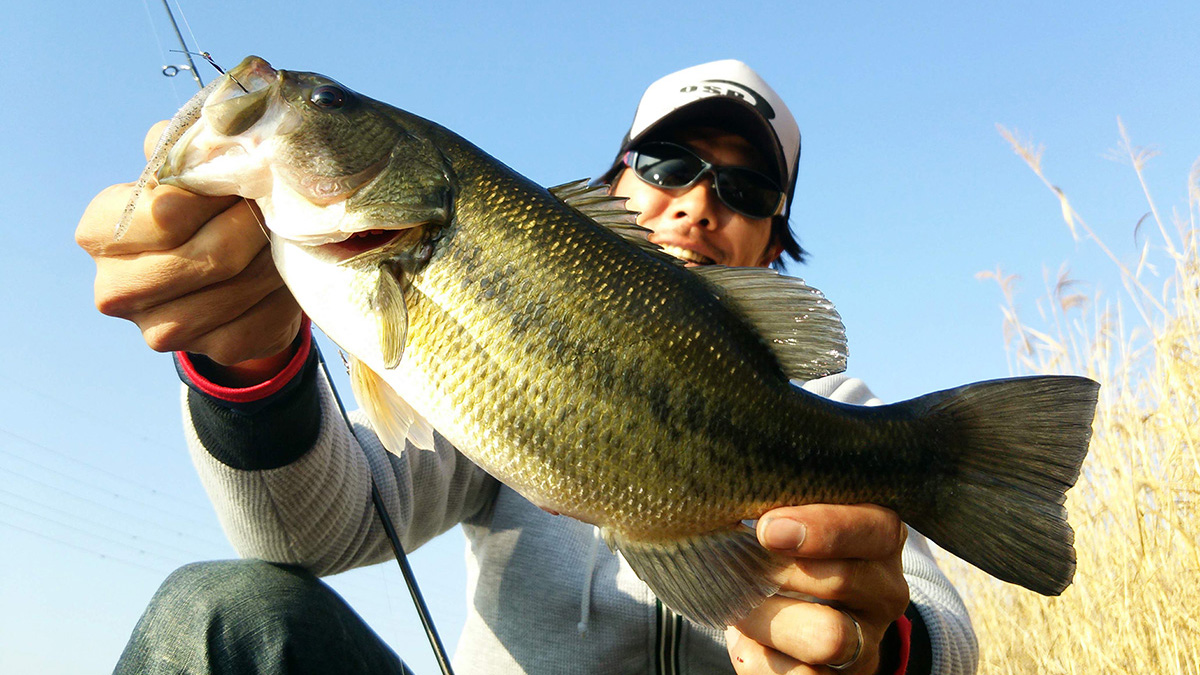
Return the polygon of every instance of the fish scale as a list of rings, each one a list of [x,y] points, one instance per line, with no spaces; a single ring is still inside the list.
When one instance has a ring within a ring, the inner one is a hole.
[[[146,169],[162,182],[207,194],[233,190],[257,200],[268,222],[277,268],[308,316],[350,355],[356,395],[388,449],[413,453],[435,427],[461,452],[535,504],[600,526],[606,540],[669,607],[702,624],[718,627],[735,622],[778,589],[777,573],[792,561],[763,548],[741,521],[786,504],[871,502],[886,506],[943,547],[998,577],[1046,594],[1059,594],[1072,579],[1076,559],[1063,502],[1087,450],[1098,385],[1084,377],[1050,376],[980,382],[882,407],[845,406],[808,393],[788,381],[824,376],[844,367],[845,335],[836,312],[817,290],[767,269],[687,268],[661,251],[600,191],[579,183],[546,191],[446,129],[353,92],[318,74],[276,70],[253,56],[229,73],[251,87],[243,93],[227,83],[208,90],[197,122],[193,100],[172,126],[171,150]]]
[[[557,396],[561,408],[572,413],[566,420],[520,404],[531,394],[515,375],[544,370],[550,362],[561,366],[567,343],[578,351],[565,365],[583,383],[601,381],[597,364],[585,364],[582,346],[594,344],[621,326],[606,318],[629,315],[630,309],[662,306],[674,291],[660,280],[641,282],[622,278],[623,295],[614,306],[604,294],[581,296],[573,314],[597,321],[592,331],[580,324],[574,341],[564,341],[565,319],[541,322],[542,335],[528,340],[530,351],[515,359],[513,343],[496,339],[496,352],[512,365],[492,375],[480,364],[455,356],[461,349],[451,341],[428,340],[442,352],[431,360],[464,363],[457,373],[487,379],[486,389],[506,387],[510,397],[499,401],[485,397],[494,410],[506,411],[461,434],[464,440],[477,437],[498,439],[472,456],[476,461],[503,480],[552,510],[574,514],[601,525],[624,523],[626,532],[658,539],[684,531],[709,530],[761,513],[767,507],[791,503],[876,501],[894,505],[895,498],[837,460],[850,453],[834,448],[821,452],[824,443],[799,441],[800,446],[817,448],[810,459],[795,462],[811,477],[822,463],[837,465],[829,479],[797,491],[796,475],[770,482],[757,479],[772,462],[772,454],[757,453],[731,440],[776,427],[765,413],[779,408],[787,398],[765,401],[754,371],[744,387],[725,389],[724,401],[707,406],[744,419],[724,434],[725,444],[710,434],[687,434],[700,421],[722,422],[722,416],[660,399],[665,389],[642,386],[629,388],[643,400],[633,400],[632,410],[681,414],[686,420],[672,424],[666,413],[647,416],[609,406],[597,407],[585,418],[577,401],[604,401],[605,386],[590,391],[583,386]],[[509,304],[516,302],[522,288],[553,288],[564,295],[605,283],[576,270],[585,250],[593,257],[603,253],[603,242],[591,240],[605,234],[568,211],[557,218],[543,217],[536,228],[517,228],[562,243],[556,256],[542,256],[537,270],[521,283],[513,281]],[[712,333],[701,327],[711,321],[692,306],[675,304],[677,320],[648,323],[646,342],[654,342],[656,332],[671,335],[678,357],[654,361],[639,350],[630,350],[628,371],[650,381],[676,381],[693,368],[697,352],[716,352],[715,345],[696,346]],[[513,313],[510,306],[493,306],[486,312],[475,297],[452,297],[429,291],[440,284],[432,266],[417,286],[424,294],[445,297],[437,305],[447,308],[474,307],[477,312],[465,320],[477,339],[488,333],[492,318],[502,322]],[[470,222],[504,221],[538,206],[527,199],[500,211],[491,209],[488,194],[516,189],[501,179],[487,179],[485,195],[461,194],[460,203],[479,206],[459,211],[459,219]],[[456,251],[487,249],[491,258],[519,259],[530,244],[503,228],[488,228],[493,236],[475,245],[455,241]],[[639,438],[637,446],[605,442],[613,437],[594,431],[596,423],[580,428],[575,420],[604,420],[609,427],[625,424],[621,438]],[[585,448],[596,461],[579,463],[553,454],[560,449]],[[446,263],[445,270],[469,269],[480,264],[480,256]],[[524,433],[530,428],[545,429],[541,438],[557,438],[556,445],[546,446]],[[642,485],[642,477],[651,472],[662,477],[659,490]],[[707,447],[692,453],[668,453],[678,445]],[[740,355],[730,359],[734,372],[750,360]],[[479,418],[461,407],[447,417]],[[888,474],[915,473],[889,463]],[[861,431],[832,434],[834,438],[858,438]],[[818,420],[800,428],[825,428],[829,423]],[[605,305],[612,313],[591,312],[590,305]],[[702,479],[716,475],[723,477],[719,486]],[[463,284],[453,277],[444,280],[447,287]],[[589,481],[605,487],[583,490]],[[629,378],[613,377],[613,383],[629,382]],[[573,479],[572,474],[589,477],[591,481]],[[683,398],[698,398],[684,391]]]
[[[757,514],[764,504],[802,503],[819,498],[842,502],[879,498],[882,494],[842,468],[836,477],[855,489],[780,492],[777,485],[750,480],[771,463],[769,454],[750,451],[733,440],[773,428],[767,414],[788,400],[759,390],[753,376],[745,387],[724,390],[719,403],[689,406],[658,398],[672,392],[635,383],[619,396],[624,409],[607,406],[580,415],[582,401],[604,401],[607,387],[586,388],[588,382],[607,382],[596,370],[621,365],[586,363],[585,345],[593,345],[620,327],[612,318],[663,305],[677,290],[646,272],[647,282],[622,276],[623,297],[615,305],[602,294],[582,295],[570,345],[578,351],[565,367],[577,375],[581,386],[556,398],[571,414],[567,419],[555,418],[553,412],[519,404],[538,396],[519,384],[519,374],[546,370],[548,363],[562,364],[565,322],[544,321],[530,329],[542,332],[522,342],[530,349],[517,357],[514,343],[496,340],[497,349],[512,362],[507,372],[485,375],[479,363],[470,363],[458,373],[508,384],[510,396],[490,403],[505,413],[492,418],[492,428],[475,427],[462,436],[504,439],[472,457],[506,483],[534,496],[536,503],[601,524],[624,523],[626,531],[659,538],[684,531],[711,530]],[[534,228],[516,228],[538,238],[562,242],[558,254],[541,257],[536,271],[526,270],[526,279],[510,282],[508,305],[519,304],[523,288],[552,288],[565,295],[607,284],[612,271],[575,272],[581,251],[603,256],[605,243],[596,240],[609,235],[579,215],[554,204],[559,217],[543,216]],[[700,365],[720,365],[720,359],[697,359],[696,352],[716,352],[719,344],[705,327],[714,321],[700,309],[713,309],[715,305],[675,305],[674,321],[647,322],[645,341],[653,343],[658,332],[684,337],[673,347],[681,357],[656,360],[640,349],[625,349],[627,376],[613,378],[618,389],[636,373],[645,381],[677,381]],[[462,270],[481,264],[479,254],[440,266],[434,261],[417,285],[424,294],[445,298],[434,303],[447,308],[477,307],[469,322],[477,339],[498,331],[512,313],[512,307],[493,302],[485,312],[477,297],[453,297],[431,291],[435,286],[462,287],[461,278],[435,276],[433,269]],[[500,177],[488,178],[481,196],[465,190],[458,202],[472,206],[458,211],[459,220],[478,223],[488,219],[505,222],[517,212],[549,206],[522,201],[502,209],[492,209],[491,194],[516,191]],[[492,235],[482,242],[454,241],[457,252],[486,250],[492,259],[515,260],[532,244],[502,227],[479,229]],[[455,361],[456,345],[431,340],[422,342],[442,351],[434,360]],[[558,486],[587,486],[570,474],[589,477],[604,488],[565,494]],[[625,425],[619,438],[639,438],[639,444],[617,443],[597,428]],[[555,456],[563,449],[585,448],[592,462],[577,462],[571,455]],[[657,489],[635,490],[649,471],[662,477]],[[545,429],[542,438],[555,438],[555,445],[543,445],[524,431],[532,428]],[[709,446],[688,454],[668,452],[679,445]],[[729,359],[735,371],[751,360],[740,354]],[[705,409],[734,411],[741,424]],[[706,421],[708,433],[725,426],[722,436],[692,431]],[[531,456],[545,463],[546,473],[530,467]],[[686,391],[674,395],[703,402],[703,397]],[[720,474],[722,482],[715,486],[706,478]],[[491,167],[469,167],[482,175]],[[714,391],[713,387],[696,386],[696,391]],[[604,306],[610,312],[596,312],[592,306]],[[625,496],[614,500],[606,491]],[[470,414],[463,408],[452,415]]]

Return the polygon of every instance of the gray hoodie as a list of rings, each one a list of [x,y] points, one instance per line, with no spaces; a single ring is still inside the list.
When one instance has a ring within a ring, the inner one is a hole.
[[[690,623],[662,607],[624,561],[601,544],[596,527],[541,510],[479,469],[438,435],[433,452],[408,448],[401,457],[387,453],[361,413],[352,413],[357,439],[345,426],[324,377],[316,377],[314,405],[320,409],[319,431],[282,466],[233,460],[215,439],[235,415],[205,413],[194,392],[184,388],[185,430],[193,460],[229,539],[241,556],[301,565],[321,576],[389,559],[393,555],[370,504],[371,475],[378,485],[406,550],[411,550],[461,522],[467,541],[467,617],[453,662],[458,673],[733,673],[722,634]],[[965,607],[933,560],[923,536],[911,531],[902,558],[912,602],[930,635],[933,673],[973,673],[979,655]],[[808,390],[846,403],[879,404],[861,381],[838,375],[805,384]]]

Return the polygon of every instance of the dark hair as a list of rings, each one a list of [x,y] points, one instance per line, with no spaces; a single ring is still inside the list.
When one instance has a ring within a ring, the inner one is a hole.
[[[784,253],[797,263],[805,263],[807,256],[807,252],[801,246],[790,230],[788,219],[784,216],[773,216],[771,224],[771,243],[783,245],[781,255],[772,263],[772,267],[782,272],[784,264],[783,257]]]

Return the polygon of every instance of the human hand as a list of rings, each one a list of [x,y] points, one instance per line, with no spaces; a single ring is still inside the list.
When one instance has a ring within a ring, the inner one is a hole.
[[[876,674],[880,661],[880,643],[888,627],[901,616],[909,603],[909,589],[902,570],[901,557],[907,530],[894,512],[875,505],[811,505],[773,509],[758,520],[757,533],[761,545],[796,559],[784,572],[782,591],[810,596],[831,604],[826,605],[775,595],[726,632],[727,647],[736,672],[740,675],[755,673],[832,673],[829,664],[853,663],[842,672],[858,675]],[[861,630],[861,644],[855,622]]]
[[[301,322],[301,310],[275,268],[256,207],[239,197],[206,197],[168,186],[146,186],[125,236],[114,242],[113,231],[132,193],[132,183],[109,186],[91,201],[76,230],[76,242],[96,261],[95,302],[100,312],[137,323],[147,344],[157,351],[185,351],[205,355],[224,368],[222,385],[244,386],[273,377],[284,365]],[[148,157],[167,122],[159,122],[146,135],[145,150]]]

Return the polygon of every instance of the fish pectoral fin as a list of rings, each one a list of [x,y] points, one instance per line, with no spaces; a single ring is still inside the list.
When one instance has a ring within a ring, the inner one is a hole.
[[[799,279],[782,275],[770,269],[753,267],[729,267],[713,265],[688,268],[712,285],[723,303],[741,316],[751,325],[774,354],[789,379],[810,380],[844,371],[846,367],[847,345],[844,325],[837,311],[824,294]]]
[[[431,451],[434,447],[432,426],[386,382],[373,370],[352,356],[349,361],[349,374],[353,392],[384,446],[388,451],[398,455],[406,446],[405,439],[411,442],[414,447]]]
[[[790,563],[789,559],[763,548],[758,542],[753,530],[740,523],[733,527],[676,540],[647,542],[629,538],[618,531],[603,529],[602,533],[611,550],[619,551],[635,572],[666,606],[697,623],[719,629],[737,622],[779,589],[778,572]]]
[[[398,276],[404,273],[397,267],[384,265],[380,271],[377,289],[374,298],[374,307],[377,313],[380,327],[380,345],[385,367],[391,370],[400,364],[407,338],[408,320],[403,280]]]

